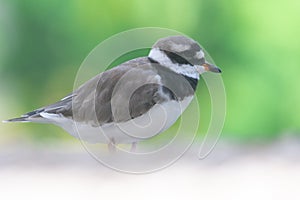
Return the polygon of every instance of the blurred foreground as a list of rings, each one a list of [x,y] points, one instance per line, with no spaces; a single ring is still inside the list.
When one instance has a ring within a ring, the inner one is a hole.
[[[209,157],[203,160],[198,160],[197,155],[200,146],[194,143],[192,148],[178,161],[170,167],[154,173],[142,175],[134,175],[117,172],[107,168],[96,161],[84,150],[79,141],[75,142],[71,145],[67,143],[56,143],[40,145],[29,143],[2,145],[0,153],[0,186],[2,199],[81,199],[93,197],[93,199],[208,199],[273,199],[296,199],[300,197],[300,192],[298,186],[300,178],[300,139],[288,136],[268,144],[240,144],[233,142],[221,140]]]

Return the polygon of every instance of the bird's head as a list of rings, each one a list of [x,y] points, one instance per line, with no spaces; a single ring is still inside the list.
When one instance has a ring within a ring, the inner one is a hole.
[[[195,41],[187,37],[183,36],[172,36],[160,39],[153,45],[149,55],[150,58],[162,65],[165,66],[178,73],[192,77],[199,77],[199,74],[209,71],[217,73],[221,73],[220,69],[214,65],[206,61],[205,54],[199,44]]]

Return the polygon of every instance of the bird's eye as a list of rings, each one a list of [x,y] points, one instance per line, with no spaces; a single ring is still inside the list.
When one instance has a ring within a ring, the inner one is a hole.
[[[181,65],[183,64],[194,65],[192,64],[184,58],[177,54],[169,51],[164,50],[165,53],[170,60],[174,63],[180,64]]]

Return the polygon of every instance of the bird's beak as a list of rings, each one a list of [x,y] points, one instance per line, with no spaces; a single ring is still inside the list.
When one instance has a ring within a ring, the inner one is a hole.
[[[216,73],[221,73],[222,72],[221,69],[214,65],[207,62],[202,65],[204,67],[205,71],[208,71]]]

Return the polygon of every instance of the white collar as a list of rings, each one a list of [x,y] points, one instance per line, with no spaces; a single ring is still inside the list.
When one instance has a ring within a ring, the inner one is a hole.
[[[148,56],[152,59],[156,61],[161,65],[166,67],[179,74],[181,74],[195,79],[199,79],[199,73],[194,66],[187,64],[182,64],[180,65],[172,62],[166,54],[157,48],[152,48]]]

